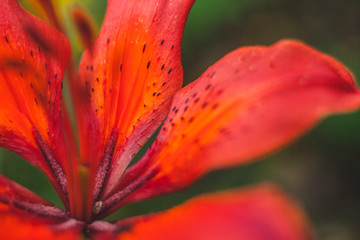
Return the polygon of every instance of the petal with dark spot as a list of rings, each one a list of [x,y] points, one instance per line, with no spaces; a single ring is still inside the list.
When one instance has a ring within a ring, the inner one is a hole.
[[[330,57],[320,53],[301,43],[294,41],[282,41],[270,47],[245,47],[231,52],[208,69],[200,78],[177,93],[172,104],[172,109],[155,142],[146,155],[136,164],[128,169],[117,188],[119,192],[126,186],[147,173],[151,169],[157,168],[157,174],[146,184],[136,190],[126,201],[134,201],[183,188],[211,170],[245,163],[272,152],[287,144],[295,138],[301,135],[324,117],[332,113],[338,113],[355,110],[360,105],[360,95],[352,76],[343,66]]]

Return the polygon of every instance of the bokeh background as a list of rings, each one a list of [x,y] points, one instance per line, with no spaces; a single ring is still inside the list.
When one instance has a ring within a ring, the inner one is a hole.
[[[173,206],[202,193],[246,186],[262,182],[275,182],[300,203],[306,211],[319,239],[336,240],[355,240],[360,238],[360,111],[351,114],[332,116],[326,119],[310,132],[283,150],[262,158],[258,161],[244,166],[214,172],[206,176],[191,187],[181,192],[126,206],[109,218],[111,220],[141,214],[159,211]],[[354,0],[198,0],[191,11],[184,35],[182,54],[185,84],[194,80],[212,64],[228,52],[241,46],[250,45],[270,45],[283,38],[300,39],[316,48],[333,56],[346,65],[359,80],[360,76],[360,0]],[[0,157],[0,173],[5,175],[55,203],[60,204],[59,199],[49,183],[42,173],[11,152],[2,150]],[[106,1],[92,0],[55,0],[59,15],[66,24],[66,29],[72,45],[75,59],[79,60],[82,50],[68,15],[73,5],[78,4],[87,8],[94,17],[95,22],[100,26],[105,12]],[[34,0],[22,0],[23,5],[31,10]]]

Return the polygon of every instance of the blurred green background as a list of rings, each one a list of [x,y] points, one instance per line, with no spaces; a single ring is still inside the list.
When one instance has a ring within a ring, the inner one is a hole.
[[[172,195],[160,197],[141,203],[132,204],[120,210],[108,219],[118,219],[122,217],[159,211],[178,204],[201,193],[244,186],[266,181],[275,182],[298,201],[305,209],[314,227],[319,239],[337,240],[360,239],[360,160],[360,112],[329,117],[310,132],[289,147],[284,150],[247,165],[211,173],[186,190]],[[333,56],[346,65],[359,80],[360,76],[360,0],[301,0],[198,0],[192,10],[185,31],[182,52],[182,59],[184,70],[184,80],[186,84],[197,78],[209,66],[230,51],[244,45],[268,45],[284,38],[293,38],[300,39],[316,48]],[[12,153],[3,151],[0,157],[0,172],[59,205],[59,199],[43,174]],[[61,13],[66,22],[75,56],[78,59],[82,50],[67,15],[70,8],[75,1],[86,6],[100,27],[105,10],[106,1],[87,0],[83,1],[69,0],[64,1],[58,0]]]

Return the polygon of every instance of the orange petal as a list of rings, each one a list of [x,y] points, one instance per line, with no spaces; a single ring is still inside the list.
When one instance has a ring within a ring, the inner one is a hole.
[[[10,206],[0,203],[0,233],[1,239],[22,240],[57,239],[62,239],[73,240],[77,239],[81,240],[80,233],[81,227],[82,229],[82,224],[73,219],[67,220],[63,220],[55,218],[47,217],[40,217],[34,214],[31,214],[27,212],[15,209]]]
[[[132,201],[183,188],[210,170],[247,162],[275,150],[284,145],[307,130],[325,116],[331,113],[342,112],[356,109],[360,102],[360,95],[350,73],[336,61],[296,41],[282,41],[270,47],[249,47],[241,48],[229,54],[208,69],[200,78],[177,93],[172,104],[171,111],[155,143],[139,163],[128,170],[117,188],[119,192],[105,202],[104,207],[122,199],[126,193],[138,188],[127,201]],[[158,172],[146,185],[139,187],[146,181],[145,176],[150,176],[154,170]],[[138,182],[138,187],[133,184]],[[134,186],[130,189],[129,184]]]
[[[70,48],[66,38],[61,34],[25,11],[16,0],[5,0],[0,2],[0,90],[1,94],[0,109],[0,146],[16,152],[44,171],[54,184],[59,193],[65,192],[66,186],[63,169],[65,164],[60,156],[65,152],[65,143],[62,130],[57,126],[61,126],[61,84],[64,68],[69,58]],[[64,194],[60,194],[64,200]]]
[[[272,239],[281,240],[308,240],[312,238],[311,230],[301,210],[296,204],[273,186],[264,185],[242,190],[233,191],[225,193],[201,196],[191,200],[179,206],[162,213],[121,221],[117,224],[121,227],[134,225],[129,230],[125,229],[124,231],[117,235],[117,239],[126,240],[137,240],[168,239],[175,240],[179,239],[216,240],[220,239],[227,240],[235,239],[258,240]],[[108,233],[96,233],[95,239],[109,239],[116,238]]]
[[[107,182],[106,193],[110,190],[121,176],[128,163],[165,118],[174,94],[180,87],[182,83],[182,69],[180,59],[180,47],[183,30],[186,18],[194,0],[131,0],[127,1],[113,0],[108,2],[108,6],[104,22],[98,38],[92,47],[84,53],[80,67],[77,101],[78,122],[80,130],[81,158],[84,164],[90,163],[92,171],[89,179],[97,179],[93,195],[97,198],[105,176],[108,171],[110,177]]]

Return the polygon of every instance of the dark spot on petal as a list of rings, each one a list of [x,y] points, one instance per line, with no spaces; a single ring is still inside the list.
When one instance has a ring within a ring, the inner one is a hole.
[[[219,131],[220,133],[225,134],[226,133],[226,129],[224,128],[220,128]]]
[[[35,100],[36,105],[38,105],[37,99],[35,97],[34,101]]]
[[[30,82],[30,87],[33,88],[32,82]]]
[[[172,111],[174,112],[176,110],[176,106],[174,107],[173,107]]]
[[[55,73],[54,78],[57,79],[57,74],[56,75]]]
[[[94,88],[92,88],[91,91],[94,92]]]
[[[175,112],[175,113],[179,113],[178,112],[179,109],[176,109]]]
[[[158,93],[157,96],[160,96],[161,93]]]
[[[151,85],[155,86],[156,83],[155,82]]]
[[[21,77],[23,77],[23,73],[21,71],[19,72]]]
[[[209,104],[206,102],[202,104],[202,108],[204,108]]]
[[[174,45],[172,45],[171,48],[172,50],[174,47]]]
[[[96,78],[96,81],[99,82],[99,78]]]
[[[161,129],[164,131],[166,131],[166,128],[164,127]]]
[[[194,101],[194,103],[197,103],[200,99],[201,98],[196,98]]]
[[[108,37],[107,40],[108,45],[110,40]]]
[[[161,68],[161,70],[163,70],[165,66],[165,64],[163,64]]]
[[[146,48],[146,44],[144,44],[142,52],[144,53],[144,52]]]
[[[7,36],[4,36],[6,42],[9,43]]]
[[[150,60],[147,64],[147,69],[148,69],[150,65]]]
[[[165,82],[163,82],[162,85],[163,86],[167,83]]]
[[[154,96],[156,95],[156,92],[155,92],[151,95]]]
[[[190,99],[188,97],[185,101],[185,105],[186,104],[188,103]]]
[[[145,103],[143,106],[146,107]]]
[[[120,64],[120,71],[122,71],[122,64]]]
[[[192,96],[194,99],[197,95],[197,93],[194,93]]]
[[[212,109],[216,109],[218,107],[218,103],[215,103],[212,107]]]
[[[47,63],[45,63],[45,69],[47,69]]]
[[[170,74],[172,70],[171,67],[168,72],[168,74]]]
[[[91,71],[93,71],[93,65],[91,65],[90,68]]]
[[[183,115],[180,119],[181,119],[182,122],[184,119]]]
[[[217,91],[216,94],[219,95],[223,93],[223,90],[221,89]]]
[[[170,117],[169,122],[172,122],[174,120],[171,118]]]
[[[89,70],[89,66],[86,66],[86,70]]]
[[[160,44],[161,45],[165,44],[164,43],[164,39],[163,38]]]
[[[205,90],[209,90],[211,88],[211,84],[208,84],[205,89]]]
[[[51,85],[51,83],[52,82],[48,81],[48,85]]]
[[[190,124],[194,119],[194,117],[191,117],[188,121]]]
[[[30,52],[31,57],[33,57],[33,51],[31,49]]]

